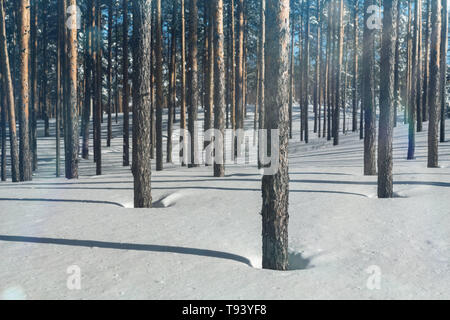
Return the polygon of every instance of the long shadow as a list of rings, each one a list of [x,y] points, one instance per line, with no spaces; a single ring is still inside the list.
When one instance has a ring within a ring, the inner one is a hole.
[[[377,181],[346,181],[324,180],[291,180],[291,182],[303,183],[316,184],[327,184],[348,185],[377,185]],[[423,181],[394,181],[394,185],[422,185],[429,186],[446,187],[450,187],[450,183],[441,182]]]
[[[32,202],[57,202],[72,203],[93,204],[105,204],[117,206],[123,208],[123,205],[119,203],[108,201],[85,200],[67,199],[53,199],[33,198],[0,198],[0,202],[3,201]]]
[[[225,252],[213,250],[192,248],[173,246],[167,246],[147,244],[142,244],[122,243],[98,241],[86,240],[62,239],[52,238],[28,237],[20,236],[14,236],[0,235],[0,241],[48,244],[83,247],[123,250],[144,251],[155,252],[176,253],[180,254],[202,256],[236,261],[252,267],[250,260],[242,256]]]

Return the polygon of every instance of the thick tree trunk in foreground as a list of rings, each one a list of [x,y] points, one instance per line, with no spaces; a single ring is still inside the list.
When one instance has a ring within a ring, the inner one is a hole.
[[[262,236],[263,250],[262,265],[264,269],[288,270],[288,224],[289,218],[288,209],[289,187],[288,160],[289,120],[288,108],[289,78],[289,38],[290,33],[289,22],[289,0],[267,0],[266,40],[266,65],[267,79],[271,79],[266,85],[266,102],[265,106],[268,129],[279,129],[279,164],[274,174],[264,176],[262,180]]]
[[[225,108],[225,74],[224,51],[224,35],[223,12],[223,0],[212,0],[213,2],[212,10],[214,25],[213,33],[214,37],[214,73],[215,77],[214,82],[214,128],[221,133],[221,137],[215,137],[214,144],[215,142],[214,173],[214,177],[223,177],[225,173],[224,158],[224,130],[225,126],[224,122]]]
[[[430,57],[429,68],[430,72],[428,98],[429,117],[428,140],[428,168],[435,168],[439,167],[438,154],[439,130],[440,110],[440,102],[439,97],[441,96],[439,92],[440,86],[439,84],[440,80],[440,54],[441,48],[440,44],[441,40],[441,21],[442,17],[441,10],[441,2],[438,0],[432,1],[431,8],[431,34]]]
[[[151,0],[135,0],[133,3],[133,30],[134,34],[133,59],[133,132],[138,133],[136,136],[136,147],[133,172],[134,176],[134,208],[148,208],[152,206],[151,186],[150,131],[150,110],[151,98],[150,94],[151,80],[151,74],[150,70],[151,66],[150,56],[148,53],[151,48]]]
[[[394,82],[395,46],[397,35],[396,29],[397,3],[398,0],[385,0],[384,5],[383,28],[381,53],[380,76],[380,113],[379,126],[378,149],[378,198],[393,198],[393,142],[394,120],[394,105],[395,101],[394,94]]]
[[[32,180],[32,156],[30,152],[29,118],[29,56],[30,24],[30,4],[29,0],[20,0],[20,31],[19,35],[20,43],[20,79],[19,110],[20,128],[19,126],[20,146],[19,156],[20,178],[21,181],[28,181]]]

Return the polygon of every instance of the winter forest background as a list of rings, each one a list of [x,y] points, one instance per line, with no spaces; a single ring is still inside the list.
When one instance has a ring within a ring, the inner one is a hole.
[[[391,299],[450,298],[450,164],[448,88],[448,0],[30,0],[0,1],[0,105],[1,119],[0,246],[3,258],[0,263],[0,299],[333,299],[340,298]],[[264,139],[265,130],[276,132],[274,145]],[[262,161],[267,152],[271,162]],[[276,163],[275,172],[267,170]]]

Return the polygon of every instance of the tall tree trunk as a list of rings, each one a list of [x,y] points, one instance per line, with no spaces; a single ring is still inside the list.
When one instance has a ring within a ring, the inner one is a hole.
[[[333,143],[335,146],[339,144],[339,132],[340,116],[341,94],[341,78],[343,58],[344,27],[343,17],[344,15],[344,5],[343,0],[339,0],[339,9],[338,26],[337,24],[338,32],[338,45],[337,52],[338,52],[336,69],[336,99],[334,121],[334,132],[333,136],[334,140]],[[345,104],[341,107],[345,109]]]
[[[162,116],[164,103],[163,100],[163,90],[162,67],[163,62],[162,49],[162,19],[161,0],[156,0],[156,40],[155,45],[156,57],[156,171],[163,171],[163,148],[162,125]]]
[[[31,64],[30,62],[31,70],[31,80],[30,78],[31,86],[30,95],[31,104],[30,102],[31,123],[30,128],[31,132],[30,134],[30,138],[32,157],[32,166],[33,172],[37,170],[38,163],[37,146],[37,124],[38,102],[37,79],[37,67],[38,45],[38,39],[37,35],[38,29],[37,14],[38,10],[38,5],[36,1],[31,2]]]
[[[417,79],[416,86],[417,86],[416,103],[416,118],[417,132],[422,132],[423,128],[422,121],[423,123],[422,110],[422,101],[423,95],[422,97],[423,87],[423,70],[422,47],[423,43],[422,38],[422,0],[416,1],[416,6],[418,6],[418,16],[416,17],[417,39],[418,44],[417,45],[417,71],[416,75]]]
[[[233,131],[236,127],[236,80],[235,57],[236,52],[235,45],[235,9],[234,0],[229,0],[229,7],[228,5],[229,11],[228,13],[229,17],[229,29],[230,33],[228,41],[229,41],[228,46],[228,53],[230,61],[230,71],[231,75],[230,80],[230,98],[231,120],[231,124]]]
[[[89,159],[89,148],[90,128],[90,124],[92,93],[93,51],[93,47],[94,35],[93,31],[95,27],[95,0],[89,0],[88,22],[88,26],[86,34],[86,38],[85,57],[86,61],[85,80],[85,97],[82,121],[83,134],[82,151],[82,159]]]
[[[428,89],[430,78],[429,68],[430,50],[430,37],[431,25],[430,27],[431,19],[431,1],[427,0],[426,14],[426,18],[424,43],[425,50],[424,50],[423,73],[423,83],[422,104],[421,108],[422,112],[422,122],[428,121]]]
[[[66,124],[68,132],[68,144],[65,146],[67,150],[65,162],[66,166],[66,178],[71,179],[78,178],[78,151],[79,147],[78,136],[78,120],[77,97],[77,32],[76,19],[73,19],[73,23],[68,30],[68,42],[67,40],[68,52],[68,99],[67,122]],[[73,6],[76,7],[76,0],[69,0],[69,6]]]
[[[214,82],[214,127],[216,132],[220,132],[221,137],[215,137],[214,142],[215,146],[214,147],[215,152],[214,161],[214,177],[223,177],[225,173],[224,159],[224,131],[225,93],[225,75],[224,52],[224,34],[223,11],[223,0],[213,0],[213,9],[211,14],[213,14],[214,28],[211,35],[214,35],[214,73],[215,77]]]
[[[416,122],[418,114],[417,109],[417,104],[418,96],[420,96],[420,92],[418,89],[419,85],[418,84],[420,77],[420,53],[421,49],[419,39],[420,35],[421,23],[420,25],[421,17],[421,0],[415,0],[414,18],[414,25],[413,48],[412,53],[411,86],[411,92],[408,121],[409,122],[408,145],[408,154],[407,159],[411,160],[415,159],[415,149],[416,139],[415,130]]]
[[[181,12],[181,82],[180,121],[180,131],[181,129],[180,138],[180,146],[181,144],[180,152],[181,162],[184,167],[188,162],[186,148],[187,148],[188,138],[185,132],[187,128],[186,123],[186,103],[187,105],[186,96],[187,92],[186,85],[186,40],[185,36],[186,32],[185,13],[185,0],[181,0],[180,6]]]
[[[290,9],[289,0],[267,0],[267,12],[266,29],[267,33],[266,64],[267,78],[271,80],[266,84],[267,96],[266,103],[267,129],[279,129],[279,164],[273,174],[264,176],[262,180],[262,241],[263,245],[262,256],[262,267],[266,269],[283,270],[288,270],[288,224],[289,218],[288,209],[289,189],[288,156],[289,127],[288,102],[289,37],[289,15]]]
[[[357,113],[358,107],[359,97],[358,85],[359,63],[359,54],[358,56],[359,42],[359,0],[354,0],[354,11],[353,22],[354,26],[353,37],[354,42],[353,53],[353,80],[352,84],[353,86],[352,91],[353,89],[352,104],[352,132],[356,132],[358,129]],[[362,133],[362,128],[360,128],[360,129]]]
[[[174,118],[176,111],[176,105],[177,101],[176,96],[177,88],[176,84],[177,72],[176,58],[177,48],[177,1],[173,1],[172,13],[171,42],[170,54],[169,77],[169,98],[168,113],[167,136],[167,162],[170,163],[173,161],[172,156],[172,139]]]
[[[441,69],[440,82],[440,101],[441,105],[440,124],[440,142],[446,142],[446,130],[447,106],[447,94],[446,90],[447,76],[447,61],[448,39],[448,0],[442,0],[442,21],[441,44],[441,49],[440,58],[441,60],[440,65]]]
[[[441,34],[442,24],[441,2],[437,0],[432,2],[431,9],[431,34],[430,57],[429,68],[430,72],[428,97],[429,107],[429,117],[428,140],[428,168],[439,168],[438,153],[439,131],[440,109],[440,92],[439,94],[440,86],[439,84],[440,80],[440,68]]]
[[[400,104],[400,40],[401,6],[401,1],[397,1],[397,6],[396,29],[396,34],[397,36],[395,44],[395,52],[394,75],[394,127],[396,127],[398,120],[398,111]]]
[[[259,80],[258,84],[259,90],[258,100],[259,118],[259,122],[258,126],[260,131],[267,128],[266,124],[265,109],[265,51],[266,29],[266,0],[260,0],[260,21],[259,44],[258,60],[259,66]],[[259,152],[262,147],[265,151],[265,146],[262,144],[258,133],[258,168],[262,168],[261,158],[260,160]]]
[[[94,117],[95,121],[94,122],[94,133],[95,131],[94,137],[95,141],[94,145],[95,151],[96,175],[102,175],[102,163],[101,144],[102,134],[101,125],[103,121],[102,85],[103,78],[102,73],[102,27],[101,20],[102,22],[101,0],[96,0],[96,28],[97,30],[95,40],[95,73],[94,82],[95,91],[94,103],[95,101],[94,108],[95,112]]]
[[[28,181],[32,180],[32,156],[30,152],[29,118],[29,107],[30,103],[29,98],[29,56],[30,50],[29,46],[30,34],[30,4],[29,0],[20,0],[20,21],[20,31],[19,35],[20,47],[20,86],[19,113],[20,125],[19,129],[20,143],[19,159],[20,177],[20,181]]]
[[[295,46],[294,37],[294,25],[295,24],[291,23],[291,30],[290,49],[289,58],[290,56],[289,69],[289,138],[292,139],[293,135],[292,136],[293,130],[293,112],[294,88],[294,73],[295,67],[294,69],[295,64],[294,57],[294,44]],[[291,22],[293,19],[293,17],[291,17]]]
[[[199,167],[199,161],[198,146],[199,142],[197,118],[198,114],[199,97],[198,96],[198,43],[198,13],[197,0],[190,0],[189,15],[189,50],[188,63],[190,72],[189,73],[189,92],[188,96],[189,100],[188,104],[189,110],[188,127],[191,137],[190,145],[191,153],[191,157],[189,167]]]
[[[236,63],[236,81],[235,88],[236,95],[235,99],[236,109],[236,129],[243,129],[244,117],[244,99],[243,94],[244,87],[243,83],[244,79],[243,77],[244,59],[244,0],[237,0],[237,40]]]
[[[16,129],[15,104],[13,82],[11,76],[10,66],[7,43],[5,21],[5,14],[4,1],[0,0],[0,65],[2,73],[3,85],[3,91],[6,96],[6,104],[9,108],[8,112],[10,140],[11,175],[13,182],[19,182],[20,178],[19,163],[19,154]]]
[[[394,106],[395,102],[394,93],[395,73],[394,69],[395,59],[395,50],[397,34],[397,0],[385,0],[384,4],[383,27],[380,70],[381,79],[380,80],[380,115],[379,126],[378,149],[378,198],[393,198],[393,142],[394,120]]]
[[[62,67],[63,60],[64,34],[65,23],[64,21],[63,4],[58,0],[57,10],[58,14],[58,23],[57,46],[57,51],[56,74],[56,103],[55,107],[56,119],[55,127],[56,135],[56,177],[60,177],[61,171],[60,167],[61,167],[60,161],[61,157],[61,116],[62,112],[61,111],[64,107],[63,97],[62,92],[63,85],[62,74]]]
[[[135,0],[133,3],[133,30],[135,42],[133,48],[133,125],[136,136],[136,152],[134,153],[137,159],[133,159],[134,189],[134,208],[148,208],[152,206],[151,185],[150,130],[150,106],[151,100],[150,94],[151,81],[150,72],[151,65],[150,56],[148,53],[151,48],[151,23],[152,17],[151,0]],[[158,0],[160,8],[160,0]]]
[[[321,5],[320,0],[317,0],[316,6],[317,12],[317,35],[316,33],[317,41],[316,53],[315,70],[315,77],[314,100],[314,133],[318,133],[320,138],[320,128],[319,130],[320,124],[320,77],[321,55]]]
[[[375,51],[374,46],[375,29],[370,29],[368,20],[372,16],[368,10],[370,6],[375,4],[373,0],[364,0],[364,22],[363,41],[362,80],[362,103],[364,106],[364,128],[365,132],[364,137],[364,175],[376,175],[376,160],[375,156],[376,150],[375,146],[376,132],[375,126],[376,116],[376,108],[374,104],[374,55]]]
[[[113,19],[113,0],[109,0],[108,5],[108,51],[107,55],[108,63],[107,75],[108,97],[108,109],[107,138],[107,147],[111,147],[112,133],[112,107],[113,101],[112,103],[113,98],[112,91],[112,41]]]
[[[214,25],[212,8],[213,2],[210,0],[205,0],[205,11],[206,15],[205,19],[207,23],[207,30],[205,30],[205,36],[207,44],[206,48],[207,50],[207,64],[205,67],[206,74],[205,99],[205,107],[204,130],[205,132],[210,129],[214,128],[213,116],[214,98],[214,45],[213,40],[214,34]],[[205,149],[209,144],[209,141],[205,141],[204,145]],[[206,161],[207,166],[210,161]]]
[[[122,0],[123,18],[123,61],[122,65],[123,69],[123,92],[122,96],[123,108],[123,159],[123,166],[130,166],[129,149],[129,105],[128,72],[129,65],[128,58],[128,0]]]

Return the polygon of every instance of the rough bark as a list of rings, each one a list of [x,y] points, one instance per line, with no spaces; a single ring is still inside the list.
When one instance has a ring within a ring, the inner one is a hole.
[[[128,57],[128,0],[122,0],[123,18],[123,61],[122,65],[123,69],[123,95],[122,93],[123,112],[123,166],[130,166],[129,147],[129,101],[128,78],[128,70],[129,66]]]
[[[78,151],[79,147],[78,136],[78,119],[77,96],[77,30],[76,26],[71,26],[73,27],[67,30],[68,36],[67,46],[68,62],[68,97],[67,124],[66,122],[68,137],[68,143],[65,147],[67,151],[65,160],[66,170],[66,179],[73,179],[78,178]],[[69,0],[69,6],[76,6],[76,0]],[[75,18],[73,23],[76,23]]]
[[[447,107],[447,94],[446,90],[447,76],[447,61],[448,39],[448,0],[442,0],[442,21],[441,44],[441,49],[440,58],[441,60],[440,65],[441,69],[440,88],[440,101],[441,105],[440,124],[440,142],[446,142],[446,135],[445,131],[446,129]]]
[[[28,181],[32,180],[32,156],[30,152],[29,118],[30,105],[29,96],[29,57],[30,49],[29,45],[30,35],[30,4],[29,0],[21,0],[19,9],[20,29],[19,35],[20,47],[20,59],[19,57],[20,76],[19,111],[19,117],[20,125],[19,129],[20,143],[19,157],[20,179],[22,181]]]
[[[148,53],[151,48],[151,0],[135,0],[133,3],[133,31],[134,35],[133,56],[133,130],[136,134],[136,149],[134,162],[134,208],[148,208],[152,206],[151,185],[150,132],[150,105],[151,101],[150,92],[151,82],[150,71],[151,65],[150,56]]]
[[[189,163],[189,167],[195,167],[199,166],[199,162],[198,145],[199,141],[198,132],[198,126],[197,121],[199,100],[198,85],[198,33],[198,13],[197,0],[190,0],[189,15],[189,52],[188,59],[189,71],[188,106],[189,110],[188,123],[188,127],[191,137],[190,145],[191,151],[191,158]]]
[[[431,34],[430,55],[429,68],[430,72],[428,98],[429,117],[428,138],[428,168],[435,168],[439,167],[439,156],[438,152],[439,132],[440,108],[441,107],[439,98],[440,96],[439,92],[440,86],[439,84],[440,80],[440,54],[441,48],[440,44],[441,40],[441,22],[442,24],[441,2],[437,0],[432,2],[431,7]]]
[[[378,198],[393,198],[393,142],[394,120],[394,105],[395,101],[394,94],[394,82],[395,46],[397,35],[396,21],[397,13],[397,0],[385,0],[384,5],[383,26],[380,71],[380,113],[379,126],[378,149]]]
[[[156,31],[155,53],[156,63],[156,107],[156,171],[163,171],[163,148],[162,125],[162,116],[164,103],[163,98],[164,93],[163,93],[162,64],[163,64],[162,49],[162,17],[161,0],[156,0],[156,19],[155,23]]]
[[[288,106],[289,62],[289,38],[290,33],[289,22],[289,0],[267,0],[266,41],[266,66],[267,78],[271,80],[266,84],[266,112],[268,129],[279,129],[279,165],[274,175],[265,175],[262,180],[262,238],[263,248],[262,265],[264,269],[288,270],[288,224],[289,218],[288,209],[289,187],[288,160],[289,123]]]
[[[376,160],[375,156],[376,150],[375,143],[376,135],[375,124],[376,118],[374,100],[374,43],[375,29],[370,29],[368,26],[368,20],[370,16],[368,12],[368,7],[375,4],[373,0],[364,0],[364,20],[363,39],[362,78],[362,103],[364,106],[364,158],[364,175],[376,175]]]
[[[212,13],[214,17],[214,27],[213,31],[214,37],[214,76],[215,74],[214,83],[214,128],[221,133],[221,138],[217,137],[214,141],[215,145],[214,170],[214,177],[222,177],[225,175],[224,156],[224,130],[225,126],[224,122],[225,106],[225,74],[224,51],[223,0],[213,0],[213,8]]]

